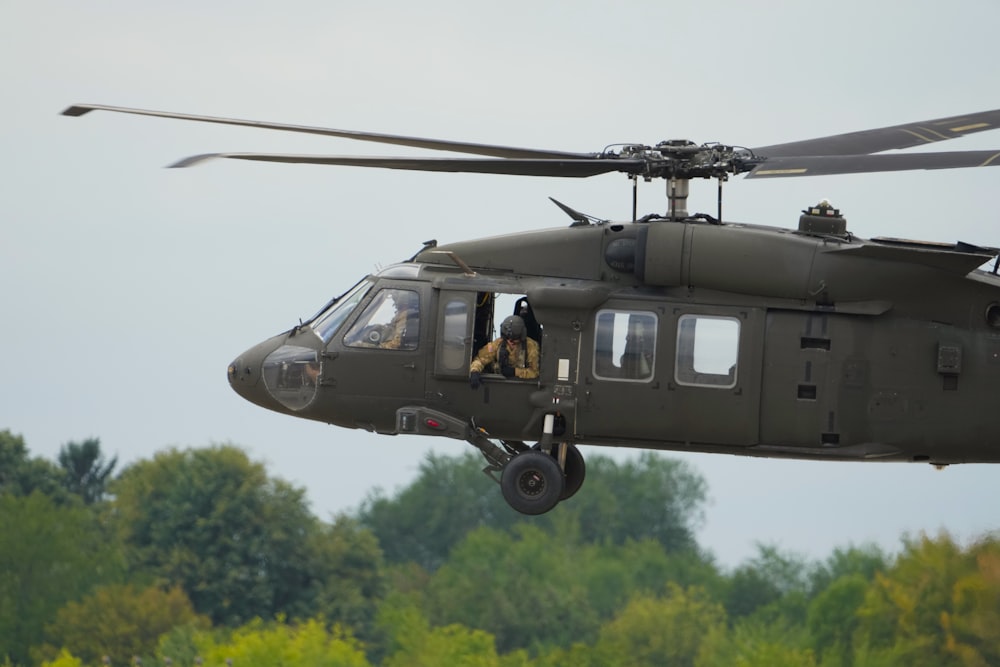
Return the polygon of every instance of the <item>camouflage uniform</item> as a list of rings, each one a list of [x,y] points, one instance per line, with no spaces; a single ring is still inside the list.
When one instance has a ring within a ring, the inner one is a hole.
[[[378,346],[384,349],[401,349],[403,346],[403,337],[407,330],[407,325],[418,326],[416,311],[407,309],[397,313],[393,319],[386,327],[386,336]],[[416,346],[411,343],[406,349],[411,349]]]
[[[514,368],[515,376],[519,379],[536,379],[539,375],[539,364],[540,352],[538,343],[533,339],[527,338],[512,347],[507,347],[503,338],[498,338],[482,347],[472,362],[470,368],[470,373],[482,372],[493,373],[500,373],[500,356],[502,348],[506,347],[509,355],[508,364]]]

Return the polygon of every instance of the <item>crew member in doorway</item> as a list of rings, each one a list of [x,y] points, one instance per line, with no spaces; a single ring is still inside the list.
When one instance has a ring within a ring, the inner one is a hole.
[[[470,368],[470,386],[474,389],[479,388],[482,372],[501,374],[504,378],[533,379],[539,377],[539,346],[536,341],[526,336],[526,324],[520,316],[512,315],[504,319],[500,326],[500,337],[482,347],[472,362]]]

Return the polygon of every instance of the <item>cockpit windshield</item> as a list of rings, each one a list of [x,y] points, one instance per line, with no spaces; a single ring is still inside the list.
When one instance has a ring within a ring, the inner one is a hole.
[[[315,332],[325,343],[329,343],[335,333],[373,285],[370,280],[364,279],[345,294],[334,301],[313,319],[310,325]]]

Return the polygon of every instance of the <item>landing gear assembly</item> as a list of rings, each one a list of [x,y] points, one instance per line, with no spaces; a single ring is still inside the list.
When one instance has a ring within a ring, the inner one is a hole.
[[[512,508],[521,513],[528,515],[544,514],[552,509],[561,501],[572,497],[581,487],[585,478],[586,468],[584,459],[577,446],[565,442],[552,446],[547,453],[540,444],[530,448],[522,442],[502,441],[500,445],[495,444],[482,429],[475,429],[468,441],[482,453],[490,464],[483,471],[500,484],[503,497]]]

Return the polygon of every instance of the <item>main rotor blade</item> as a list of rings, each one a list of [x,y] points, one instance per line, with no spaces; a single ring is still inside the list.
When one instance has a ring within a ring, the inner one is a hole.
[[[188,167],[204,161],[217,158],[286,163],[300,163],[442,172],[459,172],[558,177],[587,177],[617,171],[629,173],[641,173],[646,166],[643,160],[625,158],[559,159],[422,158],[373,157],[246,153],[205,154],[190,157],[169,166],[174,167]]]
[[[509,158],[583,159],[597,157],[597,153],[578,153],[461,142],[347,130],[208,116],[101,105],[78,104],[69,107],[61,113],[67,116],[81,116],[91,111],[96,110],[231,125],[243,126],[303,133],[436,150]]]
[[[836,156],[859,155],[882,152],[887,150],[908,148],[956,138],[978,132],[1000,128],[1000,109],[918,122],[842,134],[800,141],[753,148],[753,152],[766,157],[813,156],[832,155]]]
[[[747,174],[746,178],[768,178],[878,172],[912,170],[924,170],[1000,166],[1000,151],[953,151],[955,152],[832,156],[772,157]]]

